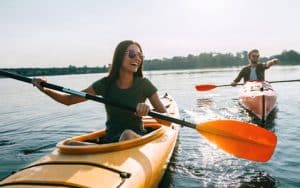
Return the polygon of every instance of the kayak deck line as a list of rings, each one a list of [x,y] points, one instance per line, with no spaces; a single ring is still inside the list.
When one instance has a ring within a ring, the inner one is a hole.
[[[74,188],[89,188],[89,187],[81,185],[69,184],[70,183],[60,182],[53,182],[39,181],[35,181],[31,180],[29,181],[18,181],[12,182],[1,184],[0,183],[0,187],[11,186],[41,186],[50,187],[48,186],[55,187]],[[124,178],[118,186],[116,186],[117,188],[121,186],[125,181]]]
[[[83,161],[50,161],[46,162],[43,162],[31,165],[24,168],[19,169],[17,172],[31,168],[39,166],[48,165],[83,165],[95,167],[106,169],[119,174],[121,178],[130,178],[131,174],[128,172],[123,171],[103,165],[103,164],[96,163]]]
[[[123,171],[101,164],[91,162],[79,161],[50,161],[46,162],[43,162],[31,165],[13,172],[11,175],[18,172],[32,168],[41,166],[50,165],[82,165],[96,167],[111,171],[115,173],[119,174],[120,178],[122,179],[120,185],[124,183],[126,179],[130,178],[131,174],[131,173]],[[20,185],[47,186],[66,186],[72,188],[80,188],[87,187],[83,185],[67,184],[65,183],[67,182],[54,182],[38,181],[34,181],[30,180],[32,181],[17,181],[8,183],[0,184],[0,187],[14,185]]]
[[[76,188],[86,188],[79,185],[78,186],[76,185],[67,185],[64,183],[55,183],[47,182],[31,181],[15,181],[17,182],[12,182],[1,184],[0,183],[0,187],[9,186],[44,186],[59,187]]]
[[[266,116],[266,99],[265,101],[266,96],[264,95],[262,95],[262,116],[261,114],[262,123],[265,124]],[[264,90],[263,86],[261,89],[261,92],[265,91]]]

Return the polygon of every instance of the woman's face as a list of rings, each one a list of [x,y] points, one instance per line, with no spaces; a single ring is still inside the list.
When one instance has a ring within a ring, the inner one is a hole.
[[[127,49],[124,55],[124,56],[121,68],[122,69],[126,71],[132,72],[133,73],[137,72],[137,71],[141,64],[143,59],[143,55],[140,49],[137,45],[133,44],[131,44]]]

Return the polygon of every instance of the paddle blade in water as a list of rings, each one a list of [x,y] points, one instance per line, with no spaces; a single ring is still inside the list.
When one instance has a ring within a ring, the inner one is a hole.
[[[214,143],[219,147],[225,151],[235,156],[254,161],[260,162],[264,162],[268,161],[271,157],[273,153],[277,143],[277,138],[275,134],[263,128],[255,126],[256,125],[252,124],[235,120],[216,120],[202,123],[197,125],[196,128],[202,135],[210,141]]]
[[[201,91],[206,91],[211,90],[217,87],[216,85],[212,85],[207,84],[203,85],[199,85],[195,86],[196,90]]]

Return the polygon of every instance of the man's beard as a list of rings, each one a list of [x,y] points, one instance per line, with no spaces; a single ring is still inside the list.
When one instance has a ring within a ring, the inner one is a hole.
[[[259,61],[254,61],[250,60],[251,64],[257,64],[258,62]]]

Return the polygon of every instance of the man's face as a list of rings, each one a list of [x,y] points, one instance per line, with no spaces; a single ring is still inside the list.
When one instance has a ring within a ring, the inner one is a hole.
[[[257,63],[259,59],[259,53],[255,52],[254,52],[252,53],[251,53],[249,58],[252,64],[253,63]]]

